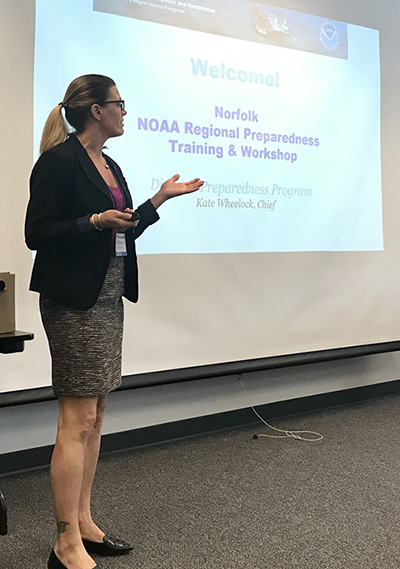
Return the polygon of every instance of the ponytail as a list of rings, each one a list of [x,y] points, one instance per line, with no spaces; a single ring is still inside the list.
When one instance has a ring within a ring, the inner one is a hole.
[[[62,115],[62,104],[58,104],[51,112],[45,124],[42,135],[40,146],[40,154],[43,154],[47,150],[65,141],[69,131]]]
[[[40,146],[40,154],[53,147],[65,141],[69,133],[73,131],[77,134],[82,133],[85,129],[91,116],[91,108],[93,104],[104,105],[107,101],[110,88],[115,87],[115,82],[110,78],[102,75],[92,74],[78,77],[70,83],[64,96],[63,101],[52,110],[47,120],[43,130]],[[65,111],[65,120],[62,113],[62,107]]]

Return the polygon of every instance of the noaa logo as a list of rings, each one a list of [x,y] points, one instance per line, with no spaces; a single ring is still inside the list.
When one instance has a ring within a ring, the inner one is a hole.
[[[327,50],[332,51],[336,50],[339,44],[339,34],[338,30],[335,25],[329,22],[325,22],[322,26],[320,32],[320,39],[324,46]]]

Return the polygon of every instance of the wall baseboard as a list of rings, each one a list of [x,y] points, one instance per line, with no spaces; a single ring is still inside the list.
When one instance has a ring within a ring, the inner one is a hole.
[[[127,451],[143,447],[170,442],[220,431],[260,423],[250,407],[237,410],[183,420],[122,432],[102,436],[101,455]],[[336,407],[345,406],[400,393],[400,380],[366,386],[262,405],[257,407],[257,411],[266,419],[271,420],[325,410]],[[53,446],[49,445],[41,447],[23,450],[0,455],[0,477],[21,472],[49,467]]]
[[[350,346],[346,347],[260,358],[250,360],[234,361],[186,368],[174,369],[128,375],[122,377],[122,384],[114,391],[121,391],[172,384],[197,380],[210,379],[225,376],[267,371],[327,362],[358,358],[370,355],[376,355],[386,353],[400,352],[400,340],[380,343]],[[55,400],[52,386],[25,389],[0,393],[0,408],[23,405]]]

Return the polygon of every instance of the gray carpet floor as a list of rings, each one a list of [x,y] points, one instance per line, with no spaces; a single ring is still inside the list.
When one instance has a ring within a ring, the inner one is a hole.
[[[400,440],[399,431],[400,397],[396,396],[338,409],[274,422],[275,426],[294,429],[309,429],[323,433],[324,441],[311,443],[290,439],[253,439],[254,432],[269,432],[265,426],[238,429],[101,458],[98,469],[93,496],[95,519],[102,528],[135,543],[134,553],[122,558],[96,559],[102,569],[268,569],[387,569],[400,567]],[[48,471],[39,471],[0,478],[0,486],[8,501],[10,530],[8,535],[0,538],[0,569],[44,569],[55,535]]]

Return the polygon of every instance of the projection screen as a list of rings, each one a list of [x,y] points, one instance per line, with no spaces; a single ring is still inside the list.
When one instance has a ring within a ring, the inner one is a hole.
[[[35,332],[35,339],[22,354],[1,359],[0,392],[50,385],[50,358],[39,316],[37,294],[27,292],[33,256],[23,244],[22,226],[28,195],[28,175],[38,153],[41,130],[51,109],[61,101],[69,81],[84,73],[100,73],[113,77],[128,109],[124,136],[108,141],[106,151],[121,165],[137,206],[157,191],[164,180],[178,172],[183,180],[200,176],[205,182],[201,192],[167,202],[160,210],[161,220],[137,241],[140,271],[140,302],[136,305],[125,302],[124,375],[392,341],[400,337],[398,288],[400,283],[398,226],[399,132],[399,47],[396,28],[397,9],[393,2],[371,2],[261,1],[95,0],[26,0],[23,14],[7,0],[1,9],[4,44],[10,57],[0,63],[7,86],[1,95],[5,136],[1,143],[7,181],[1,192],[1,269],[17,273],[18,328]],[[11,104],[16,91],[21,101],[21,114]]]

